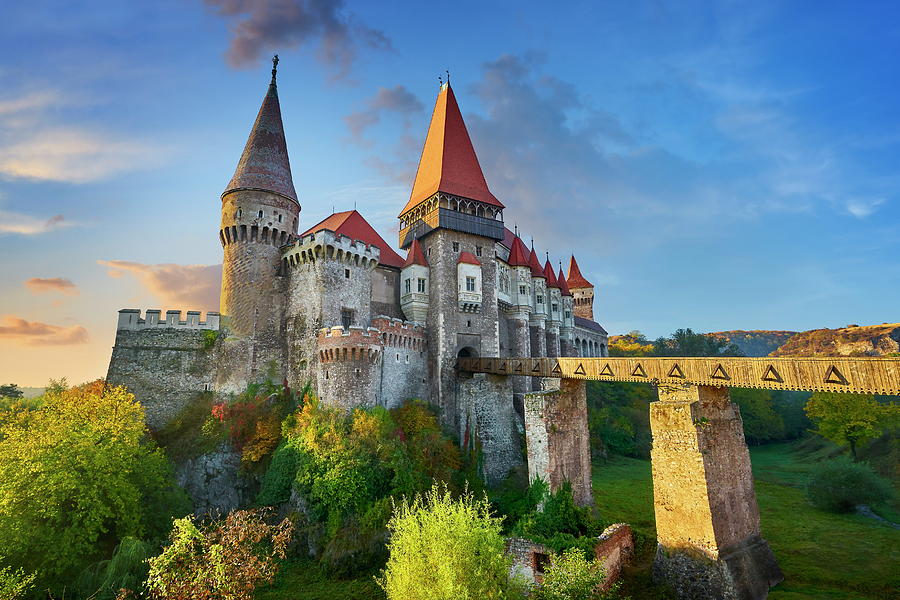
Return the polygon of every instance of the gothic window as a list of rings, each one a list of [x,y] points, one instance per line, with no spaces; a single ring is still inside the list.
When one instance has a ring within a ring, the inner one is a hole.
[[[470,292],[474,292],[475,290],[475,277],[466,277],[466,291]]]
[[[452,244],[453,252],[459,252],[459,242],[453,242]]]
[[[349,309],[341,309],[341,318],[342,326],[346,329],[350,327],[353,323],[353,310]]]
[[[408,278],[405,281],[405,293],[407,293],[407,294],[411,292],[411,280],[412,279]]]
[[[426,289],[426,279],[424,278],[418,278],[418,292],[421,293],[425,293]]]

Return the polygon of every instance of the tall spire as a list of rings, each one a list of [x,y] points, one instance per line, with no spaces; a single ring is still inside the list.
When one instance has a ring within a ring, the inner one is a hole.
[[[409,202],[401,212],[401,216],[421,202],[439,191],[471,199],[502,208],[503,204],[490,192],[468,133],[448,78],[448,82],[441,85],[434,109]]]
[[[222,195],[241,189],[269,191],[298,202],[296,192],[293,184],[276,83],[276,72],[278,60],[277,54],[273,59],[272,79],[234,174]]]
[[[593,285],[585,279],[581,273],[575,258],[573,254],[570,261],[568,276],[567,278],[568,288],[573,289],[586,288],[593,287]]]

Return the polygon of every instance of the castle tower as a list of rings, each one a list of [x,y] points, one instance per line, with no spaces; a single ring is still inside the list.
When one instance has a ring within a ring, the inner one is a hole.
[[[529,325],[533,298],[532,291],[531,270],[529,264],[529,251],[520,237],[516,236],[513,241],[508,260],[511,272],[511,284],[510,288],[511,308],[508,312],[509,324],[510,355],[516,357],[531,357],[531,341]],[[531,391],[531,378],[524,376],[514,376],[512,382],[517,405],[521,407],[524,400],[524,394]]]
[[[548,256],[544,268],[544,274],[546,282],[546,304],[547,314],[546,329],[545,333],[546,337],[546,355],[552,357],[557,357],[561,356],[560,342],[560,329],[562,313],[562,306],[560,287]]]
[[[576,356],[577,354],[574,344],[574,300],[569,288],[560,263],[559,273],[557,279],[560,289],[562,314],[560,328],[560,348],[561,356]]]
[[[594,320],[593,312],[594,286],[584,278],[573,255],[571,258],[567,280],[568,287],[572,294],[574,299],[574,313],[576,317]]]
[[[422,323],[426,321],[429,302],[429,266],[418,240],[414,239],[410,247],[407,258],[401,271],[401,288],[400,297],[401,307],[406,318],[410,321]]]
[[[225,349],[228,369],[220,369],[218,388],[227,391],[235,391],[265,372],[273,360],[279,369],[284,355],[281,337],[281,278],[277,276],[280,260],[280,247],[293,239],[297,229],[300,207],[292,179],[276,84],[277,55],[273,61],[272,78],[234,174],[222,195],[221,225],[219,235],[224,251],[220,311],[231,342]]]
[[[546,330],[547,315],[546,310],[546,298],[547,292],[545,275],[537,257],[536,252],[532,246],[529,258],[529,264],[531,277],[532,301],[533,310],[530,315],[529,322],[531,345],[531,357],[547,357]],[[541,377],[532,377],[532,390],[538,392],[541,388]]]
[[[399,239],[401,248],[409,248],[417,239],[429,266],[429,300],[426,319],[428,326],[428,378],[432,400],[440,408],[444,425],[460,432],[461,439],[467,422],[456,404],[454,364],[458,356],[499,356],[496,241],[504,239],[505,231],[502,219],[503,205],[489,190],[451,87],[448,82],[440,87],[409,201],[399,214],[400,226]]]

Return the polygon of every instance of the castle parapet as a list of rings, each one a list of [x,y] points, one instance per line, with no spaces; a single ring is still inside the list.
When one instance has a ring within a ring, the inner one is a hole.
[[[339,361],[349,361],[364,360],[375,363],[383,349],[382,339],[379,330],[372,328],[365,328],[357,326],[346,328],[337,326],[329,328],[320,329],[317,337],[319,358],[323,363]]]
[[[426,328],[421,324],[381,315],[372,319],[372,326],[381,334],[382,342],[385,346],[403,348],[418,351],[424,351],[426,342]]]
[[[156,328],[220,330],[220,313],[210,311],[206,312],[206,321],[201,321],[201,311],[187,311],[186,318],[182,321],[182,311],[176,310],[167,310],[164,318],[160,319],[162,312],[157,309],[146,309],[144,318],[142,318],[140,309],[123,309],[119,311],[117,330],[134,330]]]
[[[282,261],[285,268],[322,260],[333,260],[350,263],[370,269],[374,269],[378,264],[380,256],[380,248],[328,230],[322,230],[299,238],[292,244],[283,248]]]

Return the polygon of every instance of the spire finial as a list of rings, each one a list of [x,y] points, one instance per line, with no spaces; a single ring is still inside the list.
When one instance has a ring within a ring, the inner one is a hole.
[[[545,252],[546,256],[546,261],[549,262],[549,251],[547,251]]]
[[[442,89],[443,87],[443,80],[442,76],[439,75],[438,80],[439,78],[439,89]]]
[[[517,222],[514,226],[514,232],[516,237],[518,237],[518,229]]]
[[[276,81],[277,66],[279,61],[279,58],[277,54],[275,54],[272,59],[273,68],[272,69],[272,78],[271,83],[274,85]]]
[[[449,86],[450,82],[450,76],[449,69],[446,69],[445,71],[446,73],[447,83]]]
[[[534,250],[534,239],[532,235],[531,237],[531,248],[533,252]]]

